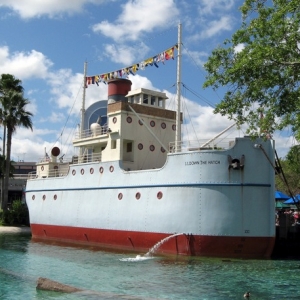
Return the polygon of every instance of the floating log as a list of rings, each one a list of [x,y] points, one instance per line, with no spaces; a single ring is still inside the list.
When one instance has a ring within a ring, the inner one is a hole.
[[[37,284],[36,289],[43,290],[54,291],[68,293],[80,292],[84,290],[78,289],[78,288],[63,284],[46,278],[40,277],[39,277],[37,281]]]
[[[154,298],[148,298],[137,296],[128,295],[122,294],[117,294],[105,292],[92,291],[88,290],[78,289],[78,288],[63,284],[60,283],[46,278],[40,277],[39,277],[37,281],[37,284],[36,289],[49,291],[53,291],[65,293],[74,293],[78,292],[80,296],[81,295],[92,296],[97,296],[97,299],[103,298],[108,299],[118,299],[139,300],[141,299],[146,300],[154,300]]]

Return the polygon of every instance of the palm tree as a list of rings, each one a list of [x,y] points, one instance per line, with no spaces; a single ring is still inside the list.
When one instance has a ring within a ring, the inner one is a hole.
[[[2,205],[2,209],[5,210],[7,209],[8,197],[8,188],[10,168],[10,160],[11,152],[12,136],[13,134],[19,126],[32,129],[32,122],[31,118],[32,114],[28,111],[25,110],[26,105],[30,103],[28,100],[23,97],[23,93],[17,90],[24,90],[20,85],[20,81],[16,79],[11,75],[5,73],[5,78],[4,83],[0,81],[0,102],[1,106],[0,111],[0,123],[6,128],[7,132],[6,136],[7,140],[6,159],[6,163],[4,180]],[[2,77],[3,80],[3,74]]]
[[[15,91],[19,93],[23,93],[23,88],[21,85],[21,80],[15,78],[13,75],[9,74],[2,74],[0,80],[0,98],[6,94],[8,92],[7,91],[11,90]],[[6,128],[4,125],[3,142],[3,157],[5,154],[5,144],[6,132]]]

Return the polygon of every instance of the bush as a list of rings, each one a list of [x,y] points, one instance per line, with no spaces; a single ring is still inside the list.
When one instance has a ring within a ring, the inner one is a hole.
[[[20,200],[14,200],[11,207],[9,210],[5,211],[2,212],[2,218],[0,214],[0,224],[2,219],[2,225],[6,224],[9,225],[15,225],[19,226],[21,225],[25,225],[29,226],[29,214],[28,209],[26,204],[22,203],[22,201]]]
[[[4,215],[3,210],[0,210],[0,226],[3,226],[5,224],[4,219]]]

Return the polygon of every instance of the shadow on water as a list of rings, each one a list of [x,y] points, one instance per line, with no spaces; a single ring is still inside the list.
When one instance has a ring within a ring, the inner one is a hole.
[[[30,241],[30,236],[27,234],[21,234],[23,233],[18,234],[12,233],[14,234],[9,234],[5,233],[7,234],[0,234],[0,248],[2,249],[21,252],[26,252],[27,250],[28,244]]]

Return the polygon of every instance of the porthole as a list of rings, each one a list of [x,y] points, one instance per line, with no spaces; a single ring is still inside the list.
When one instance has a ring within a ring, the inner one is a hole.
[[[141,125],[142,127],[143,123],[141,120],[140,120],[138,121],[139,125]]]
[[[172,130],[175,131],[176,129],[176,125],[174,123],[172,126]]]
[[[111,173],[112,172],[114,171],[114,167],[112,166],[111,165],[109,169]]]
[[[164,123],[161,123],[161,128],[164,129],[166,128],[166,123],[162,122]]]
[[[53,198],[55,200],[57,200],[57,195],[55,194]]]
[[[94,173],[94,169],[92,168],[90,168],[90,174],[93,174]]]
[[[33,195],[32,198],[32,200],[35,200],[35,195]]]
[[[143,149],[143,144],[141,143],[138,144],[138,149],[141,150]]]
[[[150,151],[154,152],[153,151],[155,150],[155,146],[154,145],[150,145],[149,147]]]
[[[73,177],[76,173],[76,170],[74,168],[72,171],[72,172]]]
[[[150,125],[151,127],[155,127],[155,121],[151,120],[153,121],[150,121]]]
[[[44,171],[44,166],[41,166],[41,171]]]
[[[84,169],[80,169],[82,170],[80,171],[83,176],[84,173]]]
[[[45,200],[46,199],[46,195],[43,195],[42,199]]]
[[[137,200],[139,200],[141,196],[141,195],[138,191],[135,196]]]
[[[114,125],[117,121],[117,118],[115,116],[113,119],[113,120]]]
[[[161,198],[162,200],[163,194],[162,192],[158,192],[157,194],[157,198],[160,200]]]
[[[104,170],[103,167],[100,167],[99,170],[100,173],[102,174]]]
[[[132,123],[132,119],[129,115],[126,120],[127,120],[128,123]]]
[[[122,200],[123,196],[123,194],[121,193],[118,194],[118,199],[121,200]]]
[[[161,148],[161,152],[164,153],[167,151],[162,147]]]

